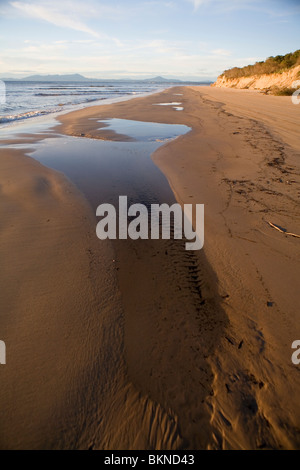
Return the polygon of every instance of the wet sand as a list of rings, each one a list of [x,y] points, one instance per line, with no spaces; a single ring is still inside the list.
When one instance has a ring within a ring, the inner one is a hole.
[[[291,363],[291,344],[299,335],[297,275],[299,277],[298,239],[282,234],[268,225],[268,220],[287,228],[289,232],[299,233],[299,163],[299,151],[291,124],[289,137],[284,141],[284,125],[295,111],[286,99],[281,102],[282,119],[273,125],[264,119],[273,97],[265,96],[260,107],[251,101],[253,94],[242,94],[246,106],[242,109],[221,90],[183,87],[109,106],[93,107],[63,116],[55,132],[87,138],[125,142],[131,139],[99,126],[98,120],[114,118],[187,125],[192,131],[160,147],[151,157],[167,177],[178,201],[182,203],[205,203],[205,249],[197,253],[186,252],[173,241],[105,243],[105,248],[94,238],[95,222],[93,211],[77,188],[63,176],[38,164],[18,151],[0,152],[2,198],[5,217],[1,220],[6,230],[1,239],[1,255],[13,274],[1,278],[9,294],[1,295],[1,311],[8,312],[1,322],[2,339],[12,348],[14,368],[0,368],[6,386],[1,390],[2,420],[0,439],[2,448],[100,448],[111,449],[166,448],[299,448],[299,368]],[[99,172],[102,201],[109,195],[104,173]],[[179,111],[172,106],[152,106],[164,102],[180,102],[185,110]],[[18,214],[14,231],[10,230],[11,214]],[[54,214],[57,219],[52,230],[47,229]],[[258,121],[250,116],[256,105]],[[11,176],[20,174],[11,188]],[[49,348],[47,338],[60,349]],[[34,245],[27,244],[34,232]],[[173,198],[162,191],[161,197]],[[66,202],[72,210],[64,211]]]
[[[206,430],[209,425],[209,415],[204,405],[205,398],[211,393],[212,375],[210,367],[205,359],[212,353],[222,334],[226,319],[219,305],[217,292],[212,292],[214,281],[206,281],[210,274],[204,253],[186,252],[183,240],[116,240],[111,242],[115,253],[115,264],[123,304],[125,358],[129,379],[143,394],[176,416],[180,423],[176,436],[184,447],[192,448],[207,447],[209,440]],[[128,204],[141,203],[145,205],[166,203],[172,206],[176,201],[165,177],[151,160],[150,155],[161,144],[156,142],[142,142],[138,123],[131,121],[128,132],[139,138],[138,142],[127,142],[119,133],[119,142],[100,142],[96,140],[72,138],[58,140],[55,147],[53,139],[46,147],[31,154],[36,159],[65,173],[83,193],[90,203],[95,213],[99,202],[111,203],[117,208],[119,195],[128,195]],[[163,139],[165,125],[155,126],[145,122],[143,127],[154,128],[159,140]],[[170,423],[167,419],[164,431],[168,436]],[[176,132],[165,130],[165,137]],[[176,363],[176,368],[169,366]]]

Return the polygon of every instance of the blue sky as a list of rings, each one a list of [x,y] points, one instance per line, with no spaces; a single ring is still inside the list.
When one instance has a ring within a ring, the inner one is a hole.
[[[162,0],[158,1],[116,0],[0,0],[0,77],[23,77],[31,74],[78,73],[95,78],[146,78],[158,75],[188,79],[213,79],[227,68],[246,65],[273,55],[284,54],[300,48],[300,0]]]

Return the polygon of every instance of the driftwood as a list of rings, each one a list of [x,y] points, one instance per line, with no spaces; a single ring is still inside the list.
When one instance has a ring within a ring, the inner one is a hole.
[[[278,226],[274,224],[273,223],[268,221],[267,223],[273,228],[286,235],[292,236],[298,238],[300,238],[300,235],[295,234],[290,232],[288,232],[284,230]]]

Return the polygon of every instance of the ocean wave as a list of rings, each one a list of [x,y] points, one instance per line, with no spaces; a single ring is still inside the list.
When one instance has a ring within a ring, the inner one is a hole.
[[[78,103],[71,102],[63,103],[58,103],[55,108],[44,110],[29,111],[29,112],[0,116],[0,125],[3,124],[27,119],[31,118],[50,114],[55,113],[61,111],[66,107],[71,109],[74,106],[82,105],[86,103],[95,102],[100,101],[106,98],[88,98]]]
[[[95,91],[87,90],[89,91],[74,92],[68,93],[62,92],[64,93],[35,93],[34,96],[47,97],[49,97],[54,96],[52,97],[59,96],[83,96],[93,94],[103,94],[103,91]]]
[[[13,82],[8,88],[7,101],[0,109],[0,128],[16,121],[23,121],[27,119],[59,112],[71,110],[77,107],[98,104],[96,103],[106,99],[115,99],[124,96],[134,96],[151,91],[156,87],[147,86],[133,83],[124,83],[114,84],[109,82],[100,84],[97,83],[83,84],[66,83],[62,84],[54,82],[47,85],[41,83],[37,84],[24,82],[18,83]]]
[[[33,117],[35,117],[49,114],[54,111],[46,110],[42,110],[44,111],[32,111],[24,113],[16,114],[14,115],[0,116],[0,124],[7,123],[20,120],[27,119]]]
[[[65,94],[57,93],[37,93],[33,95],[36,96],[47,97],[52,96],[64,96],[64,95]],[[68,94],[65,95],[66,96],[68,96]]]

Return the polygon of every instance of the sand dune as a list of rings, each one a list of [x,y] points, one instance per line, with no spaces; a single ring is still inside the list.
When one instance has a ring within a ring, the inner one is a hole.
[[[248,77],[233,78],[229,79],[223,76],[219,76],[217,80],[213,86],[223,88],[223,87],[240,89],[261,90],[269,90],[273,87],[284,88],[292,88],[294,82],[298,80],[299,76],[300,66],[296,66],[288,70],[278,73],[273,73],[269,74],[246,76]]]

